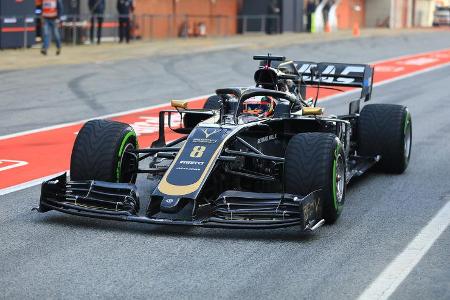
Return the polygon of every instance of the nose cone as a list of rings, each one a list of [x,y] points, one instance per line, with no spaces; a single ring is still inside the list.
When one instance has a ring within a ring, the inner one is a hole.
[[[164,198],[161,202],[160,207],[161,212],[170,213],[177,213],[183,209],[186,205],[188,203],[188,199],[184,198],[170,197],[166,197],[168,198]]]

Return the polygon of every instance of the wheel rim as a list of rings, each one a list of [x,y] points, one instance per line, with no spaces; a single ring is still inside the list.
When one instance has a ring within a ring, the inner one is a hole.
[[[135,149],[135,147],[132,143],[128,143],[125,147],[122,155],[119,162],[118,169],[118,181],[121,182],[125,182],[129,183],[133,180],[134,174],[134,163],[135,156],[130,152]]]
[[[411,123],[408,114],[405,126],[405,130],[404,147],[404,156],[407,163],[409,160],[411,148],[412,132],[411,127]]]
[[[343,158],[341,154],[338,154],[338,156],[336,159],[336,164],[335,179],[334,177],[335,183],[335,188],[336,186],[335,193],[336,205],[336,209],[338,209],[338,205],[341,204],[343,198],[345,185],[345,171]]]

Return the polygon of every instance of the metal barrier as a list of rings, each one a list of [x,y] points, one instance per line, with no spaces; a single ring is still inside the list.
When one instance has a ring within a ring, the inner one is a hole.
[[[6,17],[0,17],[0,49],[9,48],[23,48],[30,47],[34,44],[35,30],[36,29],[34,16],[10,16]]]
[[[251,32],[253,33],[258,32],[263,33],[274,34],[281,33],[280,17],[277,15],[242,15],[237,18],[238,22],[238,27],[240,24],[241,32],[243,34]]]
[[[281,32],[280,17],[277,15],[248,15],[232,16],[186,15],[165,15],[144,14],[130,16],[131,25],[130,32],[132,39],[150,40],[154,39],[175,38],[179,37],[183,38],[206,37],[224,37],[238,34],[257,33],[261,33],[276,34]],[[90,35],[92,15],[88,14],[78,15],[66,15],[61,18],[60,28],[62,41],[67,44],[87,44],[90,40]],[[8,17],[0,17],[0,26],[7,21],[15,20],[24,25],[16,26],[15,30],[23,35],[22,43],[13,48],[29,47],[34,43],[35,33],[40,36],[41,30],[41,17],[33,15],[32,16]],[[113,15],[103,14],[102,41],[117,41],[118,37],[119,17],[126,17],[128,16]],[[94,38],[96,36],[96,32],[98,25],[97,19],[95,18]],[[0,27],[0,34],[2,34],[2,27]]]

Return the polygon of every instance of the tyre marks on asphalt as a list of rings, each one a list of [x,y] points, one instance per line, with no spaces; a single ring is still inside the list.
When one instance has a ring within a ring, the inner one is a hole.
[[[63,125],[54,126],[50,128],[37,130],[0,137],[0,160],[11,160],[27,162],[22,167],[10,168],[0,172],[0,195],[5,193],[4,189],[45,177],[51,174],[67,170],[70,162],[70,155],[75,136],[84,121]],[[450,48],[445,50],[435,51],[376,62],[374,81],[375,85],[387,83],[428,71],[441,66],[450,64]],[[148,147],[152,141],[157,138],[157,128],[158,112],[162,109],[170,109],[169,105],[159,106],[114,115],[113,119],[134,125],[139,135],[139,143],[144,147]],[[321,98],[329,98],[340,93],[332,90],[323,90],[320,94]],[[205,97],[191,99],[191,108],[201,107]],[[314,95],[316,89],[311,89],[308,95]],[[174,138],[175,134],[169,133],[168,139]]]
[[[170,60],[166,63],[163,66],[166,73],[171,75],[178,80],[178,84],[183,85],[185,85],[191,89],[201,91],[202,89],[203,88],[199,85],[202,83],[199,83],[193,80],[192,79],[188,72],[184,72],[180,71],[177,67],[178,64],[188,64],[186,63],[186,59],[187,58],[184,57],[180,58],[174,58]]]
[[[96,73],[88,73],[90,74],[85,74],[81,76],[79,76],[73,79],[68,82],[68,88],[81,100],[89,107],[94,111],[99,112],[104,112],[105,108],[102,104],[97,101],[95,97],[86,92],[82,85],[83,82],[96,75]]]

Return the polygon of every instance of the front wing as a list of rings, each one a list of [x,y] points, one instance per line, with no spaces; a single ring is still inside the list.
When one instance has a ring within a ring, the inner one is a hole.
[[[193,199],[180,214],[169,214],[154,210],[161,203],[154,203],[155,199],[151,199],[145,213],[140,214],[140,201],[136,186],[132,184],[113,183],[98,181],[68,181],[65,173],[42,184],[40,201],[37,210],[42,213],[53,210],[75,215],[102,219],[142,223],[176,225],[185,225],[205,227],[236,228],[252,228],[256,229],[298,226],[304,231],[313,231],[323,224],[324,220],[318,218],[318,212],[320,199],[318,190],[306,196],[298,196],[290,194],[274,193],[257,193],[234,191],[227,191],[223,193],[212,203],[200,205]]]

